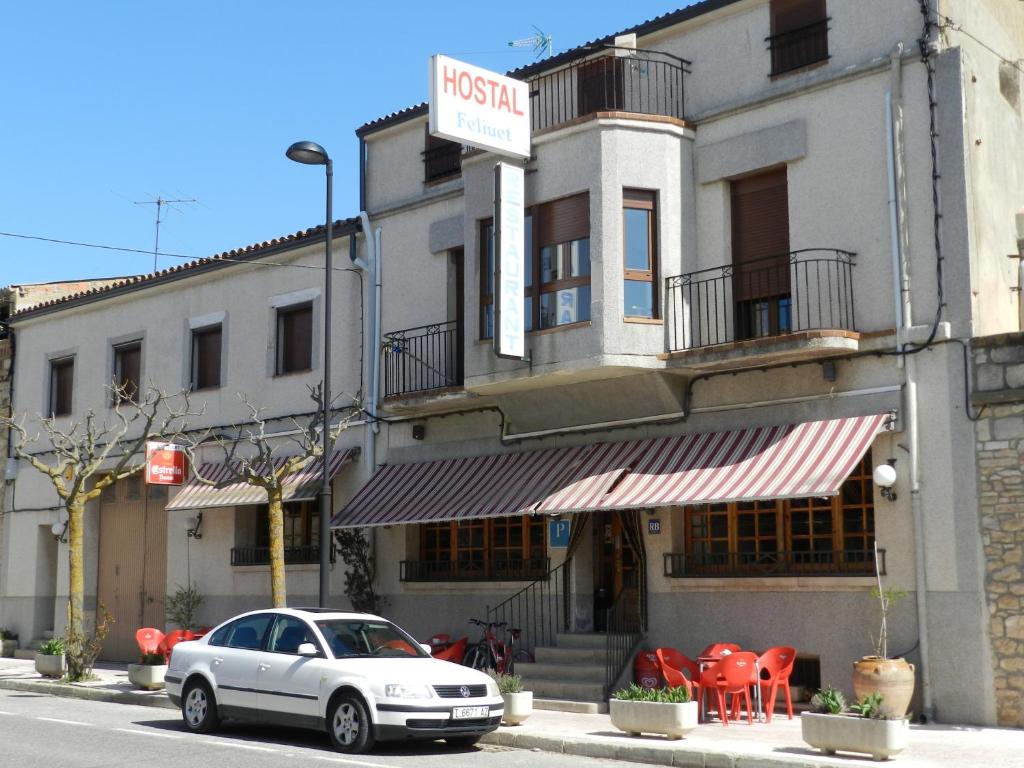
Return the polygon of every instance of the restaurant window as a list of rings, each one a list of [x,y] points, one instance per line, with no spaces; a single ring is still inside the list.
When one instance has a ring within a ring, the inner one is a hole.
[[[656,234],[657,222],[654,192],[635,190],[623,190],[623,224],[624,316],[635,318],[655,318],[659,316],[657,281],[657,255]]]
[[[312,347],[313,313],[312,301],[302,304],[279,308],[277,312],[276,355],[276,374],[281,375],[296,372],[308,371],[312,369]]]
[[[525,515],[520,517],[450,521],[419,525],[419,560],[402,562],[402,579],[408,581],[441,581],[532,580],[543,576],[547,571],[546,518]]]
[[[221,380],[222,326],[219,324],[193,330],[191,340],[191,386],[193,390],[197,390],[220,387]]]
[[[730,183],[733,275],[732,282],[735,314],[734,323],[736,340],[778,335],[789,332],[792,328],[789,247],[788,185],[786,167],[735,180]]]
[[[524,307],[525,331],[530,331],[589,321],[591,317],[591,287],[589,193],[585,193],[528,208],[525,213],[524,228]],[[494,338],[494,280],[495,266],[493,221],[487,220],[481,223],[481,310],[480,317],[481,339]]]
[[[283,506],[283,535],[284,557],[286,564],[319,563],[319,510],[315,501],[285,502]],[[239,507],[236,516],[236,545],[231,552],[231,565],[264,565],[269,563],[270,541],[269,507],[265,505]]]
[[[685,557],[673,567],[674,575],[718,576],[827,575],[868,575],[874,572],[874,520],[872,466],[870,451],[861,461],[843,484],[838,496],[723,503],[685,507],[686,547]]]
[[[58,417],[70,415],[72,411],[73,397],[74,356],[50,360],[49,406],[48,410],[50,417]]]
[[[461,163],[462,147],[460,143],[431,135],[425,126],[425,147],[422,153],[424,161],[424,181],[429,182],[436,181],[451,177],[458,176],[461,172]]]
[[[114,391],[113,400],[115,404],[122,402],[138,403],[141,374],[141,361],[142,341],[135,341],[114,346],[114,362],[113,379]]]
[[[766,39],[771,55],[771,77],[811,65],[828,59],[828,18],[826,12],[826,0],[770,0],[771,35]]]

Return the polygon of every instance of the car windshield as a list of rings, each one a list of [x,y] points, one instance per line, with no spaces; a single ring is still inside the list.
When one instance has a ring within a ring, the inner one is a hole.
[[[369,621],[353,619],[317,620],[317,625],[336,658],[367,657],[422,657],[427,655],[415,640],[391,623],[382,621]]]

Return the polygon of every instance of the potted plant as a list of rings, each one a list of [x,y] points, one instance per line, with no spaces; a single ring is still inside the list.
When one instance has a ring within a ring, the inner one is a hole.
[[[648,689],[632,683],[629,688],[616,691],[609,703],[611,721],[614,726],[632,736],[637,736],[644,732],[664,734],[670,739],[679,739],[698,726],[697,702],[692,701],[688,686]]]
[[[502,720],[505,725],[518,725],[525,721],[532,713],[532,691],[523,691],[521,675],[501,673],[491,670],[487,673],[493,678],[504,701],[504,712]]]
[[[143,690],[158,690],[164,688],[164,679],[167,668],[166,659],[164,653],[147,653],[142,655],[140,663],[128,665],[128,675],[130,683]]]
[[[59,678],[63,677],[66,671],[65,658],[65,648],[63,640],[59,638],[52,638],[42,644],[35,655],[35,668],[38,673],[47,677]]]
[[[13,657],[18,645],[18,634],[6,628],[0,628],[0,657]]]
[[[915,667],[902,658],[889,658],[887,643],[887,620],[889,611],[907,595],[905,591],[894,588],[883,589],[877,565],[878,559],[876,542],[876,585],[870,592],[879,602],[881,623],[877,637],[871,636],[875,653],[854,663],[853,691],[859,702],[874,694],[881,696],[882,715],[887,718],[899,719],[905,716],[913,694],[915,681]]]
[[[199,590],[197,583],[193,582],[186,587],[177,584],[175,593],[167,597],[165,611],[168,622],[178,625],[182,630],[192,630],[196,629],[198,611],[204,599]]]
[[[875,693],[848,707],[841,692],[829,686],[814,695],[810,703],[810,711],[801,714],[802,739],[808,744],[830,755],[838,751],[845,751],[870,754],[874,760],[883,760],[897,754],[907,747],[909,734],[909,721],[906,717],[894,718],[886,717],[882,709],[883,697]]]

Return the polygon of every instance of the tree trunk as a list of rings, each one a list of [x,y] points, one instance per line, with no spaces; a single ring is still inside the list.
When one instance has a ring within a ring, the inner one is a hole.
[[[79,500],[68,500],[67,509],[69,514],[68,529],[69,555],[69,589],[68,626],[65,633],[66,641],[66,656],[69,678],[73,680],[78,679],[84,674],[84,642],[85,638],[84,617],[84,504]]]
[[[283,506],[281,489],[268,489],[269,523],[269,542],[272,601],[275,608],[286,607],[286,593],[283,526]]]

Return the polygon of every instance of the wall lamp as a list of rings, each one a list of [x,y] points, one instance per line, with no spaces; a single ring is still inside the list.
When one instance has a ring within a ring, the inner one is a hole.
[[[67,538],[68,520],[58,521],[51,526],[51,532],[58,543],[67,543]]]
[[[195,517],[189,517],[185,519],[185,526],[187,537],[190,538],[201,539],[202,535],[200,531],[203,519],[203,513],[199,512]]]
[[[895,467],[896,462],[896,458],[889,458],[885,464],[881,464],[875,467],[873,473],[873,483],[880,488],[880,495],[889,501],[896,501],[897,495],[893,488],[897,478]]]

